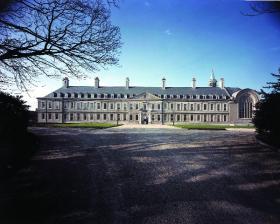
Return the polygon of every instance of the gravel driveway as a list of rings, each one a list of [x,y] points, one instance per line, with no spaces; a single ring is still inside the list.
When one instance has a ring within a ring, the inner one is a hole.
[[[100,130],[88,129],[34,128],[33,132],[39,135],[41,140],[41,148],[31,161],[30,166],[20,171],[16,176],[0,183],[0,224],[22,223],[35,224],[71,224],[114,223],[123,224],[152,223],[210,223],[217,224],[244,223],[261,224],[280,223],[280,158],[278,153],[256,143],[253,131],[190,131],[182,129],[136,129],[115,128]]]

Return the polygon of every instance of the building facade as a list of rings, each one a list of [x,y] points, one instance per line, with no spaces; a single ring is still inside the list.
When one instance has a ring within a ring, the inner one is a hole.
[[[95,86],[69,86],[69,78],[64,78],[62,87],[44,97],[38,98],[38,123],[64,123],[87,122],[130,123],[155,123],[159,124],[178,123],[247,123],[251,122],[255,105],[259,101],[260,97],[256,91],[251,89],[244,89],[229,87],[225,87],[224,80],[222,77],[218,86],[213,73],[210,78],[208,87],[197,87],[195,78],[192,79],[191,87],[167,87],[165,78],[162,79],[161,87],[148,87],[130,86],[128,77],[124,86],[99,86],[99,77],[95,77]]]

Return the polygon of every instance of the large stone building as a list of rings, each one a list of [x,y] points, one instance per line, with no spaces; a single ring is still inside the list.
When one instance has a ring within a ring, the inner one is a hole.
[[[161,87],[150,87],[130,86],[128,77],[124,86],[99,86],[99,77],[95,77],[95,86],[69,86],[69,78],[64,78],[62,87],[44,97],[38,98],[38,122],[43,123],[64,123],[83,122],[136,123],[157,123],[161,124],[170,123],[247,123],[251,122],[255,105],[259,100],[259,94],[255,91],[251,89],[244,89],[229,87],[225,87],[224,81],[221,77],[219,87],[213,73],[210,78],[208,87],[197,87],[195,78],[192,79],[191,87],[170,87],[166,86],[166,79],[163,77]]]

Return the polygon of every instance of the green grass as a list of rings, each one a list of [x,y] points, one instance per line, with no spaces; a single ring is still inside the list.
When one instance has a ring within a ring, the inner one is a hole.
[[[115,127],[117,126],[116,124],[106,123],[64,123],[62,124],[52,124],[48,125],[50,124],[47,125],[53,127],[68,128],[66,127],[73,128],[94,128],[99,129]]]
[[[188,129],[208,130],[226,130],[228,128],[255,128],[254,126],[250,125],[237,125],[233,126],[229,125],[224,125],[206,124],[177,124],[176,127]]]

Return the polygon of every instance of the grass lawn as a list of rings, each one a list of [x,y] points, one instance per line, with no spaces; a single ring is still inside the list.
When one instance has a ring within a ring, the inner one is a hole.
[[[47,126],[55,127],[59,127],[64,128],[64,127],[75,128],[94,128],[99,129],[115,127],[117,126],[116,124],[106,123],[65,123],[61,124],[48,124]]]
[[[250,125],[235,125],[237,126],[224,125],[206,124],[178,124],[174,126],[181,128],[190,129],[207,130],[226,130],[228,128],[251,128],[251,129],[255,128],[254,126]]]

